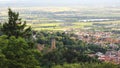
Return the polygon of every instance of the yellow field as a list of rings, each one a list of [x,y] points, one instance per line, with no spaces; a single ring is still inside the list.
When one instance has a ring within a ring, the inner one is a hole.
[[[37,31],[42,30],[52,30],[61,31],[66,30],[72,28],[84,28],[84,26],[92,26],[92,23],[87,22],[89,23],[78,22],[74,22],[76,23],[72,23],[72,26],[60,26],[65,23],[49,23],[35,24],[27,24],[27,25],[32,27],[34,31],[35,30],[39,30]]]

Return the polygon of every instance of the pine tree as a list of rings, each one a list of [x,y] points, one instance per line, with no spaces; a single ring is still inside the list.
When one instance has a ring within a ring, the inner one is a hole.
[[[3,33],[4,34],[8,36],[8,37],[15,36],[17,39],[19,36],[25,38],[31,38],[29,37],[33,34],[32,33],[31,27],[27,27],[26,25],[26,21],[22,22],[22,20],[23,19],[19,18],[19,13],[14,12],[10,9],[7,10],[9,10],[8,13],[8,22],[6,22],[4,23],[2,28],[1,29],[1,30]]]

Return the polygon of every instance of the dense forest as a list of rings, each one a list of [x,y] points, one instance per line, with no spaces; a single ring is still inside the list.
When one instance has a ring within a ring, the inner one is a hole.
[[[3,24],[1,24],[0,31],[1,36],[0,37],[0,68],[120,68],[120,66],[115,64],[109,63],[105,63],[95,58],[98,56],[94,57],[94,58],[87,55],[92,53],[99,52],[105,53],[107,49],[107,48],[94,45],[95,44],[88,44],[80,40],[76,39],[76,37],[74,34],[70,33],[61,32],[47,31],[33,31],[31,27],[27,26],[26,22],[19,18],[19,13],[14,12],[10,9],[9,8],[8,15],[8,21]],[[56,45],[55,48],[52,48],[51,41],[52,39],[56,39],[55,40]],[[44,45],[44,48],[41,50],[38,49],[38,43],[40,47],[41,46]]]

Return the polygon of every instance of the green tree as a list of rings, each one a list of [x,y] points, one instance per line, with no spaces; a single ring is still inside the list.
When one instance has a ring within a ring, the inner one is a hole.
[[[119,68],[120,66],[118,65],[113,64],[109,63],[74,63],[72,64],[66,64],[53,66],[52,68]]]
[[[1,42],[0,43],[0,68],[40,68],[39,65],[38,61],[36,59],[35,53],[35,49],[31,48],[25,40],[26,39],[20,38],[22,37],[15,38],[15,36],[11,36],[8,40],[7,36],[2,36],[0,37],[0,41],[3,41]]]
[[[19,18],[19,13],[14,12],[10,9],[9,8],[8,15],[8,22],[6,22],[4,23],[2,28],[1,29],[1,30],[3,33],[4,34],[8,36],[8,37],[15,36],[17,39],[19,36],[25,38],[31,38],[29,37],[33,34],[32,33],[31,27],[26,27],[26,22],[24,21],[23,23],[22,20],[23,19]]]

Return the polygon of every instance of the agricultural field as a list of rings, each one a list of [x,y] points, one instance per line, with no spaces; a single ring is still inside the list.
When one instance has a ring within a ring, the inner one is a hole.
[[[63,30],[61,31],[73,28],[84,28],[86,26],[92,26],[92,23],[88,22],[87,23],[81,22],[75,22],[73,23],[66,23],[68,24],[64,23],[47,23],[37,24],[39,23],[35,24],[27,24],[30,26],[35,30],[61,30],[59,31]]]
[[[15,7],[11,9],[14,9],[12,10],[20,13],[20,18],[24,18],[22,20],[27,22],[27,25],[31,26],[33,29],[34,30],[58,30],[63,31],[71,29],[83,29],[87,30],[86,29],[98,31],[105,31],[120,30],[119,25],[120,27],[120,11],[119,7],[115,8],[108,8],[110,7],[104,8],[98,8],[100,9],[96,8],[82,7],[77,8],[61,7],[58,8],[54,7],[46,7],[48,8],[42,7],[44,8],[40,7],[30,7],[32,8],[26,7],[21,7],[17,8]],[[1,10],[0,15],[0,23],[3,23],[7,21],[7,10],[8,12],[7,8],[2,8],[1,6],[0,12]]]

